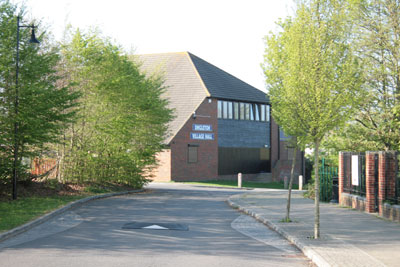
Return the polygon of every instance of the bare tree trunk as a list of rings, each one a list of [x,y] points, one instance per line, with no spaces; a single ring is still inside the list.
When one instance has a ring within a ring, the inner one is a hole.
[[[296,160],[297,150],[297,146],[295,145],[293,152],[292,164],[291,168],[291,172],[289,184],[288,193],[287,206],[285,222],[291,222],[290,215],[291,198],[291,194],[294,177],[294,171]],[[297,139],[296,142],[297,144]]]
[[[320,238],[320,220],[319,201],[319,171],[318,167],[319,163],[319,150],[320,140],[316,140],[318,141],[315,141],[315,160],[314,164],[315,176],[315,214],[314,233],[314,238],[316,239]]]

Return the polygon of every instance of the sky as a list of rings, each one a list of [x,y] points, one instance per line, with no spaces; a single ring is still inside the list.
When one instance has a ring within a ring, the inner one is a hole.
[[[39,19],[53,34],[57,40],[61,40],[66,25],[70,24],[74,27],[84,30],[93,27],[98,27],[105,36],[109,37],[117,44],[122,46],[126,51],[141,54],[188,51],[259,89],[264,90],[265,86],[263,74],[260,65],[263,61],[264,45],[263,38],[271,32],[277,30],[276,22],[280,18],[284,18],[292,13],[293,7],[293,0],[110,0],[27,0],[21,1],[15,0],[14,3],[24,3],[27,8],[29,18]]]

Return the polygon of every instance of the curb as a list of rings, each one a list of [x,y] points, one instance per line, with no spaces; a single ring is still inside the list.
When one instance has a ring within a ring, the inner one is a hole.
[[[291,235],[269,220],[254,212],[237,204],[231,200],[232,196],[227,201],[229,205],[233,208],[243,212],[246,214],[251,216],[260,222],[266,225],[271,229],[278,233],[286,239],[293,244],[307,257],[315,264],[320,267],[330,267],[331,265],[313,249],[308,246],[304,244],[297,238]]]
[[[135,190],[120,192],[103,194],[101,195],[97,195],[77,200],[66,205],[58,209],[44,215],[32,221],[22,225],[0,234],[0,242],[20,234],[29,230],[34,227],[47,221],[52,218],[65,212],[71,209],[88,202],[94,200],[105,198],[122,195],[134,193],[144,192],[144,189],[138,189],[140,190]]]

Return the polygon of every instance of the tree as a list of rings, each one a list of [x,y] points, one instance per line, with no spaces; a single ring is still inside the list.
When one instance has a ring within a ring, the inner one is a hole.
[[[337,134],[333,136],[327,146],[333,147],[339,150],[365,151],[390,150],[396,150],[400,148],[400,25],[400,2],[395,0],[366,0],[359,3],[355,18],[356,24],[354,35],[358,38],[354,39],[358,54],[365,68],[364,77],[365,81],[364,85],[368,93],[359,107],[359,111],[353,120],[349,121]]]
[[[320,238],[319,201],[319,184],[318,165],[320,144],[328,132],[344,123],[354,111],[354,106],[358,103],[361,90],[360,67],[350,45],[351,35],[351,21],[349,21],[349,2],[342,0],[312,0],[298,2],[295,16],[280,23],[281,32],[269,36],[266,41],[266,47],[264,61],[264,70],[274,112],[281,126],[286,133],[300,138],[301,143],[312,144],[315,151],[314,165],[315,175],[315,211],[314,238]]]
[[[59,78],[56,72],[56,66],[59,60],[58,50],[46,41],[46,33],[42,33],[38,38],[41,43],[38,47],[29,43],[30,33],[28,28],[20,28],[18,95],[18,112],[16,112],[16,67],[17,27],[17,15],[21,18],[24,25],[29,24],[23,21],[24,13],[23,7],[17,13],[17,6],[12,4],[8,1],[0,1],[0,106],[0,179],[7,182],[11,175],[11,167],[14,161],[13,157],[14,149],[18,149],[17,168],[17,173],[22,174],[26,167],[21,162],[23,158],[31,158],[45,149],[49,143],[58,142],[60,134],[67,124],[73,120],[75,111],[67,111],[75,105],[78,94],[69,92],[67,87],[56,87],[56,83]],[[16,124],[19,131],[13,131]]]
[[[162,80],[154,78],[147,78],[140,73],[138,64],[131,60],[122,52],[120,48],[111,43],[107,38],[102,38],[97,32],[85,34],[78,30],[71,36],[71,40],[62,46],[63,62],[61,70],[67,78],[65,82],[75,85],[71,88],[83,96],[79,99],[80,107],[78,111],[79,120],[71,125],[65,133],[65,145],[59,147],[58,153],[63,162],[61,170],[64,180],[83,182],[118,182],[140,187],[146,182],[144,173],[148,166],[155,163],[155,153],[161,150],[163,141],[167,128],[167,123],[171,118],[171,112],[167,107],[167,101],[161,98],[163,91]]]

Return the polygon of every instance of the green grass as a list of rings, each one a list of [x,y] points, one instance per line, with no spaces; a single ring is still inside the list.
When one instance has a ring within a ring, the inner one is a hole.
[[[47,213],[65,205],[70,202],[86,197],[88,195],[80,195],[78,196],[62,196],[40,197],[28,197],[24,198],[22,197],[14,201],[6,201],[0,202],[0,232],[6,231],[30,221]]]
[[[207,181],[187,182],[179,182],[182,183],[187,184],[202,185],[207,186],[228,187],[237,187],[237,181],[216,180],[211,180],[213,181]],[[280,182],[272,182],[268,183],[256,182],[243,181],[242,183],[242,187],[247,188],[263,188],[280,189],[284,189],[284,184]],[[298,185],[294,184],[292,189],[298,189]]]

